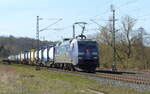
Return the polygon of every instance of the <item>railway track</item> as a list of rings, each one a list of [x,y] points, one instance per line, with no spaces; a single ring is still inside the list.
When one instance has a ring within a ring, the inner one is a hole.
[[[127,82],[133,83],[146,85],[150,85],[150,77],[148,78],[143,77],[139,75],[138,76],[132,75],[127,75],[121,74],[123,75],[109,74],[99,73],[94,76],[99,77],[109,79],[122,81]]]
[[[144,74],[140,73],[137,73],[133,74],[123,73],[125,72],[122,73],[118,72],[120,73],[115,72],[117,73],[113,72],[115,73],[111,72],[113,73],[106,73],[96,72],[95,74],[91,73],[77,72],[70,71],[57,69],[51,68],[48,70],[53,71],[62,72],[69,73],[73,74],[86,76],[89,77],[94,77],[108,79],[112,80],[116,80],[126,82],[145,85],[150,85],[150,75],[146,74],[142,73]]]
[[[146,72],[150,73],[150,70],[145,70],[142,72]]]

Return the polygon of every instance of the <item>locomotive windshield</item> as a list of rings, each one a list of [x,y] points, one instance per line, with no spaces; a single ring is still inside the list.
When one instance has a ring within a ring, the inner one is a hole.
[[[78,44],[79,51],[79,55],[84,55],[89,53],[90,54],[94,55],[98,55],[98,52],[97,45],[96,41],[79,41]]]
[[[79,48],[82,48],[80,49],[85,48],[90,48],[88,49],[96,48],[98,46],[95,44],[98,44],[94,41],[79,41],[78,44]]]

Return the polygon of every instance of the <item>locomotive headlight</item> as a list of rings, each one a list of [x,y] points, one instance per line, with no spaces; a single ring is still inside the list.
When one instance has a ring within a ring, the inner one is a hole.
[[[78,57],[80,60],[84,58],[82,57]]]
[[[93,57],[93,59],[98,59],[98,57]]]

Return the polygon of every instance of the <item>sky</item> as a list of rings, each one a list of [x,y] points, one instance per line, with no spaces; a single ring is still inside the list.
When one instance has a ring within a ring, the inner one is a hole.
[[[150,4],[150,0],[0,0],[0,36],[8,36],[12,35],[16,37],[25,37],[36,38],[36,16],[41,16],[39,17],[43,19],[39,21],[40,25],[40,30],[56,22],[57,20],[62,19],[61,21],[60,21],[56,24],[48,28],[50,30],[47,30],[40,32],[40,39],[43,40],[53,41],[60,40],[63,38],[68,37],[72,37],[72,27],[73,23],[78,22],[84,21],[89,23],[87,26],[88,30],[84,33],[87,34],[93,34],[100,31],[93,29],[97,29],[99,26],[89,20],[92,19],[102,26],[106,24],[108,19],[112,14],[110,10],[110,5],[112,4],[115,6],[116,10],[116,17],[118,20],[115,26],[119,26],[119,24],[122,18],[127,15],[137,19],[136,28],[140,27],[144,27],[146,31],[150,33]],[[62,30],[52,30],[56,28],[60,28]],[[77,30],[77,34],[79,34],[81,30]]]

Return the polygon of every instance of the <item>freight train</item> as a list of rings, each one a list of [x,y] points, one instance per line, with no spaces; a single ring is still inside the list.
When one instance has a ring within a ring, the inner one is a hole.
[[[63,69],[74,70],[79,70],[89,72],[94,72],[97,66],[98,68],[99,64],[99,53],[98,46],[97,42],[92,40],[86,39],[70,39],[66,40],[66,38],[62,43],[59,43],[55,46],[45,46],[38,49],[32,49],[27,51],[23,51],[16,55],[12,55],[8,57],[9,60],[14,62],[14,61],[22,64],[35,65],[50,67],[55,67]]]
[[[86,36],[83,35],[83,31],[82,34],[78,36],[75,39],[74,37],[69,39],[67,38],[62,41],[64,42],[59,43],[54,46],[55,45],[49,46],[44,46],[37,49],[33,49],[26,51],[20,52],[19,54],[10,56],[8,58],[9,60],[14,62],[14,61],[22,64],[26,64],[33,65],[51,67],[60,68],[62,69],[83,71],[90,72],[95,72],[96,69],[99,65],[99,50],[98,43],[95,41],[90,39],[86,39]],[[79,23],[75,23],[77,24],[81,24],[81,22]],[[84,26],[83,29],[84,31]],[[85,24],[84,22],[83,24]],[[74,29],[73,31],[75,31]]]

